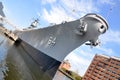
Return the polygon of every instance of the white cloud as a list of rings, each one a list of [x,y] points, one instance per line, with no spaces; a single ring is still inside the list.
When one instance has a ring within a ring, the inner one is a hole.
[[[41,0],[41,1],[43,5],[49,3],[51,4],[57,1],[55,0]]]
[[[95,6],[93,1],[89,0],[85,1],[83,0],[77,1],[79,0],[70,0],[72,1],[66,0],[60,0],[62,1],[58,1],[58,4],[56,1],[56,4],[51,4],[53,3],[49,4],[51,6],[49,10],[46,8],[44,8],[42,15],[42,16],[44,19],[45,20],[50,23],[54,23],[58,24],[64,21],[71,21],[75,19],[79,18],[84,15],[91,12],[98,12],[98,10],[96,6]]]
[[[110,30],[108,31],[103,35],[99,38],[102,40],[101,42],[104,44],[111,43],[113,43],[120,44],[120,31],[116,31]]]
[[[95,6],[93,1],[91,0],[79,0],[81,1],[77,0],[70,0],[72,1],[66,0],[62,0],[61,3],[62,1],[62,6],[66,9],[68,10],[66,11],[70,11],[75,10],[73,11],[77,14],[75,15],[81,15],[82,16],[86,14],[87,13],[93,12],[97,12],[98,10],[96,6]],[[71,4],[72,4],[72,5],[71,6]],[[80,17],[81,16],[79,16],[79,17]]]
[[[46,8],[42,8],[44,9],[42,15],[43,19],[49,23],[54,23],[58,24],[64,21],[69,21],[77,19],[84,15],[88,13],[94,13],[99,12],[99,7],[100,6],[104,4],[108,4],[111,5],[116,4],[112,1],[114,0],[96,0],[98,1],[90,0],[58,0],[60,1],[56,0],[42,0],[42,1],[44,4],[48,3],[49,5],[49,10]],[[99,4],[99,6],[97,5]]]
[[[110,56],[110,55],[114,54],[114,53],[113,49],[100,47],[96,47],[97,50],[100,50],[98,51],[103,53],[97,53],[100,54],[106,54]]]
[[[69,16],[68,18],[68,16],[63,8],[60,6],[59,5],[57,6],[52,5],[52,7],[49,13],[45,8],[43,11],[43,18],[50,23],[54,23],[58,24],[64,21],[69,21],[73,20],[73,18]]]
[[[92,52],[92,48],[89,46],[84,45],[82,46],[81,46],[75,50],[73,52],[78,54],[82,56],[90,58],[93,57],[94,53]]]
[[[91,56],[91,60],[89,57],[89,60],[86,56],[86,58],[81,55],[81,56],[72,52],[73,53],[71,53],[64,59],[68,59],[70,62],[71,66],[71,70],[77,72],[78,72],[79,75],[83,76],[89,65],[91,61],[92,57]],[[88,54],[88,56],[89,56],[89,55]]]
[[[114,5],[115,4],[113,0],[99,0],[97,1],[103,4],[107,4]]]

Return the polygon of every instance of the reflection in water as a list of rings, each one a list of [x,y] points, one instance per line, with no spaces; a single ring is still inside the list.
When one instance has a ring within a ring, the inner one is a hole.
[[[50,80],[49,76],[48,76],[41,70],[40,69],[39,65],[36,63],[26,51],[23,46],[22,44],[21,46],[22,42],[21,44],[16,46],[15,44],[14,46],[14,42],[7,38],[1,33],[0,34],[0,80]],[[69,79],[59,72],[58,71],[54,79],[52,80],[71,80]]]
[[[3,46],[7,44],[3,43],[5,42],[5,37],[1,35],[2,33],[0,31],[0,80],[3,80],[5,73],[6,75],[6,70],[8,70],[8,68],[6,67],[6,63],[5,60],[6,56],[7,52],[6,54],[7,47],[5,47]]]
[[[9,51],[6,59],[6,63],[9,71],[5,72],[8,74],[5,78],[5,80],[14,80],[12,79],[17,80],[35,80],[31,77],[33,76],[29,73],[31,73],[29,69],[25,63],[24,59],[22,59],[22,57],[19,53],[18,55],[19,51],[18,53],[16,49],[13,45],[11,49],[9,49],[10,53]],[[13,50],[14,49],[16,50]]]
[[[2,45],[4,41],[3,39],[1,42],[0,40],[0,45]]]

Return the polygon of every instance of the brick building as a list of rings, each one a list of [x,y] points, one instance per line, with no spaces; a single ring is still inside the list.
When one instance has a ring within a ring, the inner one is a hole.
[[[64,69],[69,70],[71,66],[70,65],[69,61],[67,60],[66,60],[62,62],[60,66],[60,68],[66,68]]]
[[[94,57],[94,58],[91,63],[84,76],[82,80],[120,80],[120,58],[115,57],[111,57],[103,55],[97,55],[97,53]]]

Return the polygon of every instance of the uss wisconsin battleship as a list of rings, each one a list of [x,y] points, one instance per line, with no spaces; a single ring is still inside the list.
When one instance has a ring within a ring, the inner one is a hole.
[[[93,46],[97,46],[100,43],[98,39],[100,35],[105,33],[107,31],[108,27],[108,25],[104,18],[97,14],[91,13],[84,16],[77,20],[69,22],[67,22],[51,26],[44,28],[36,29],[20,30],[16,30],[13,32],[17,38],[16,40],[15,38],[15,44],[19,45],[20,44],[21,44],[26,52],[32,59],[34,61],[38,64],[39,68],[40,71],[41,69],[44,73],[43,77],[40,78],[42,79],[46,74],[49,78],[45,80],[52,80],[59,66],[66,56],[75,49],[85,43],[87,45]],[[5,16],[2,10],[3,7],[1,7],[0,11],[0,15],[1,15],[3,19]],[[34,22],[31,26],[35,26]],[[33,67],[34,63],[33,65],[31,61],[31,64]],[[2,27],[3,25],[4,24],[0,24]],[[8,34],[10,37],[9,33]],[[86,43],[87,42],[89,43]]]

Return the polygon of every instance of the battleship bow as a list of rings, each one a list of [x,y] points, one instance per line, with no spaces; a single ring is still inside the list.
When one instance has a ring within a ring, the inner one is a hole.
[[[46,74],[50,76],[51,78],[52,79],[54,75],[60,64],[68,54],[86,42],[88,41],[90,42],[86,45],[95,46],[97,46],[99,43],[98,39],[100,35],[106,32],[108,28],[108,25],[104,18],[96,14],[92,13],[90,14],[88,14],[77,20],[69,22],[62,23],[57,25],[55,25],[40,29],[27,30],[21,31],[17,31],[16,34],[18,35],[19,39],[31,46],[31,47],[28,51],[33,57],[33,59],[39,63],[39,65],[42,69],[42,70],[46,72]],[[37,50],[38,52],[37,54],[33,52],[35,50],[32,50],[33,48]],[[25,47],[26,50],[29,47]]]

